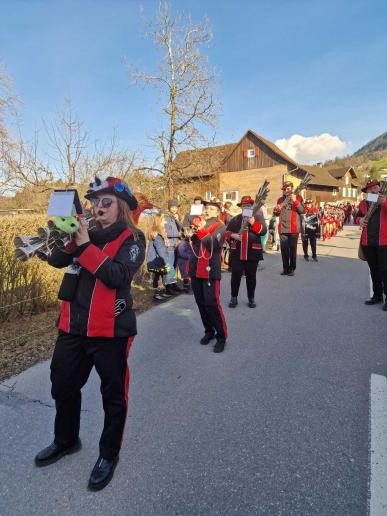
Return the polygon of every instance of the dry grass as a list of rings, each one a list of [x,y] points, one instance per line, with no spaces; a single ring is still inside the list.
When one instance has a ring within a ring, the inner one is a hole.
[[[47,217],[43,215],[18,215],[13,216],[0,217],[0,230],[2,237],[0,244],[0,381],[22,371],[35,363],[48,358],[51,354],[56,334],[55,321],[58,315],[59,307],[57,299],[57,292],[64,272],[53,268],[46,263],[36,258],[31,259],[26,262],[18,262],[14,255],[13,240],[15,236],[26,235],[36,235],[37,227],[46,226]],[[140,313],[148,309],[152,304],[152,294],[149,284],[149,276],[145,262],[136,275],[132,289],[135,311]],[[145,233],[147,221],[140,223],[141,228]]]

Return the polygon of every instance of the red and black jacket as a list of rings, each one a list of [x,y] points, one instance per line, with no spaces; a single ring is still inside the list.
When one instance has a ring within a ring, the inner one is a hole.
[[[278,228],[279,234],[291,234],[300,233],[302,229],[302,223],[301,216],[304,212],[303,200],[301,196],[297,194],[295,202],[291,202],[287,208],[283,207],[280,211],[279,220],[279,226]],[[283,204],[285,200],[286,196],[281,196],[277,201],[277,205]]]
[[[132,308],[133,302],[130,292],[133,276],[145,259],[145,237],[139,230],[137,241],[123,222],[117,222],[107,228],[90,232],[90,242],[78,247],[71,245],[66,248],[66,252],[56,248],[48,258],[48,263],[57,268],[61,268],[71,265],[79,268],[78,281],[71,301],[62,301],[60,315],[57,326],[62,331],[76,335],[95,337],[124,337],[136,335],[137,331],[135,314]]]
[[[361,240],[360,238],[361,245],[368,246],[387,246],[387,201],[380,205],[379,205],[369,220],[367,226],[362,229]],[[363,217],[366,215],[371,203],[363,199],[360,203],[358,208],[357,217]]]
[[[226,226],[217,218],[211,218],[206,221],[205,227],[192,236],[191,240],[193,252],[190,258],[189,267],[189,276],[194,278],[221,280],[221,253],[225,238]]]
[[[230,261],[239,260],[247,260],[258,261],[262,259],[262,247],[260,237],[266,234],[267,230],[266,224],[264,218],[260,215],[255,216],[256,222],[252,225],[248,224],[247,229],[241,233],[241,240],[236,240],[231,237],[231,233],[239,233],[243,222],[243,216],[241,214],[232,218],[227,227],[226,236],[226,240],[230,242]]]

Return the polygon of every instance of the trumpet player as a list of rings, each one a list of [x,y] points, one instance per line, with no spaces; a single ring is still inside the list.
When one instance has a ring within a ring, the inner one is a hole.
[[[304,212],[303,200],[301,196],[293,193],[293,183],[289,181],[285,181],[282,188],[284,194],[277,201],[277,211],[280,213],[279,218],[279,229],[281,253],[283,264],[283,270],[281,275],[294,276],[294,272],[296,268],[297,246],[299,234],[301,232],[302,224],[301,216]]]
[[[217,353],[223,352],[226,344],[227,334],[227,328],[220,301],[221,259],[221,255],[226,229],[224,224],[219,220],[220,212],[220,204],[214,201],[203,201],[205,208],[202,216],[192,221],[195,231],[191,239],[192,253],[189,264],[189,272],[191,279],[191,285],[204,327],[205,334],[199,342],[203,345],[208,345],[212,339],[217,339],[213,351]]]
[[[371,205],[371,201],[366,198],[360,202],[357,217],[360,217],[360,226],[362,230],[360,242],[363,253],[369,267],[372,281],[373,291],[373,296],[369,299],[365,301],[365,305],[371,305],[383,303],[383,292],[385,296],[385,301],[383,306],[383,310],[387,311],[387,200],[386,195],[380,193],[380,182],[376,180],[369,180],[362,189],[363,193],[376,195],[377,206],[370,218],[366,217],[368,211]]]
[[[255,297],[256,281],[256,274],[259,261],[263,259],[261,240],[261,236],[266,235],[267,229],[263,215],[255,214],[253,216],[252,211],[254,200],[249,196],[243,196],[238,206],[242,208],[242,213],[232,218],[227,227],[226,238],[230,243],[231,288],[231,299],[229,305],[230,308],[235,308],[238,303],[238,296],[242,275],[245,274],[248,300],[248,305],[251,309],[256,307]]]
[[[89,231],[83,217],[78,218],[80,226],[70,244],[63,250],[55,248],[47,260],[52,267],[61,268],[71,265],[75,271],[65,274],[59,296],[62,300],[60,317],[58,323],[58,335],[51,363],[52,394],[56,407],[53,443],[39,452],[34,459],[37,466],[44,466],[54,463],[65,455],[78,451],[82,445],[79,439],[81,403],[81,391],[94,365],[101,380],[101,390],[104,412],[104,425],[99,444],[99,457],[91,473],[88,486],[90,490],[102,490],[111,480],[118,460],[127,414],[129,373],[127,357],[137,331],[135,314],[132,308],[131,280],[145,258],[145,237],[132,222],[131,213],[137,206],[137,201],[126,182],[109,176],[104,182],[96,177],[85,197],[92,202],[97,229]]]

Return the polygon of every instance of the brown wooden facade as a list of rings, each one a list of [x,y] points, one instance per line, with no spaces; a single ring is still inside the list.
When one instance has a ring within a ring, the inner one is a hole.
[[[310,197],[317,203],[336,201],[341,183],[325,169],[300,165],[288,156],[274,144],[249,129],[238,143],[193,151],[186,151],[179,154],[174,163],[175,168],[180,172],[178,189],[179,195],[185,198],[200,195],[204,198],[218,197],[223,201],[230,200],[235,204],[245,195],[254,196],[266,178],[270,183],[270,191],[266,204],[269,209],[274,206],[282,192],[281,188],[284,180],[294,180],[295,184],[309,171],[313,176],[313,180],[304,195]]]

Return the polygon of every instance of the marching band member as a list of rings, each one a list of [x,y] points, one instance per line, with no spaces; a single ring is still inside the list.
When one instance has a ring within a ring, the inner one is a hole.
[[[232,218],[227,227],[226,238],[230,243],[231,288],[231,299],[229,305],[230,308],[235,308],[238,303],[238,296],[242,275],[245,274],[248,299],[248,305],[251,309],[256,307],[255,299],[256,277],[257,269],[259,261],[263,259],[261,241],[261,237],[267,233],[267,228],[263,215],[245,216],[242,213]],[[244,209],[251,210],[255,201],[250,196],[243,196],[238,206]]]
[[[301,216],[304,212],[303,201],[302,196],[293,194],[293,183],[289,181],[285,181],[282,188],[284,192],[283,196],[277,200],[277,208],[280,212],[279,223],[279,228],[281,252],[283,264],[283,270],[282,275],[294,276],[294,272],[296,268],[297,245],[298,239],[302,226]]]
[[[385,302],[382,310],[387,311],[387,201],[385,195],[380,195],[380,183],[376,180],[369,180],[361,191],[365,193],[378,194],[378,207],[367,222],[365,218],[371,203],[365,199],[360,202],[357,216],[360,217],[360,226],[362,230],[360,241],[364,256],[369,266],[373,288],[373,295],[369,300],[365,301],[365,305],[373,305],[383,302],[383,292],[385,296]]]
[[[220,204],[214,201],[202,201],[205,206],[202,219],[192,221],[196,231],[191,240],[192,252],[190,260],[190,269],[191,285],[204,327],[205,334],[199,343],[206,345],[215,337],[216,343],[213,350],[216,354],[224,351],[227,337],[227,328],[220,301],[221,257],[222,247],[224,242],[226,227],[219,219],[220,211]]]
[[[308,243],[309,241],[312,253],[312,259],[316,262],[318,261],[317,256],[317,247],[316,240],[318,236],[320,229],[318,216],[318,212],[317,208],[313,207],[313,203],[312,199],[307,199],[305,202],[304,225],[304,230],[301,236],[304,255],[305,260],[309,262],[308,247]]]
[[[74,238],[63,251],[56,247],[47,260],[50,265],[57,268],[72,266],[76,274],[65,274],[58,297],[63,300],[58,325],[59,332],[51,363],[52,394],[56,407],[53,443],[38,453],[35,459],[36,466],[44,466],[54,463],[65,455],[78,451],[81,446],[79,436],[81,405],[81,392],[94,365],[101,380],[101,391],[105,416],[103,429],[99,444],[99,457],[91,473],[88,486],[90,490],[100,490],[110,482],[117,464],[127,415],[129,375],[127,360],[129,351],[137,332],[135,314],[132,308],[131,283],[134,275],[144,260],[145,250],[145,237],[132,222],[131,215],[138,203],[125,181],[109,176],[104,182],[97,178],[85,196],[92,202],[97,229],[88,231],[84,218],[79,218],[80,227]],[[70,276],[77,276],[67,283]]]

